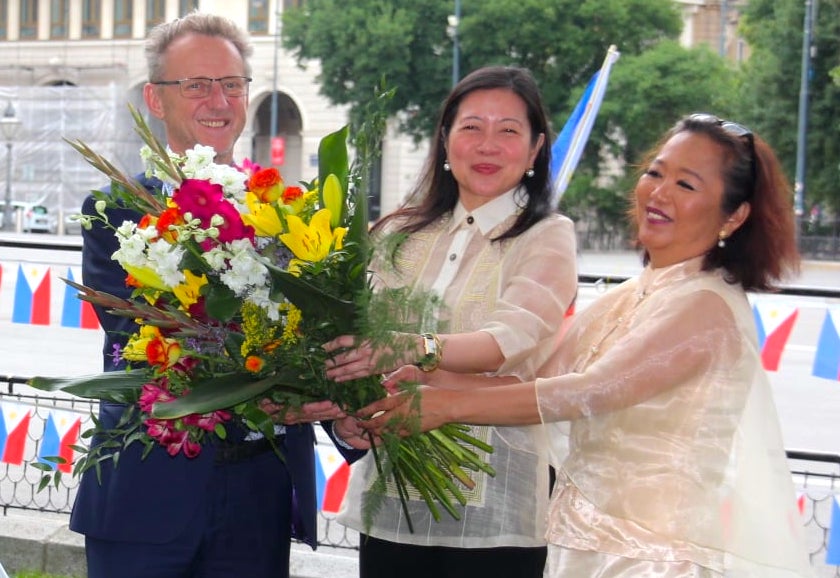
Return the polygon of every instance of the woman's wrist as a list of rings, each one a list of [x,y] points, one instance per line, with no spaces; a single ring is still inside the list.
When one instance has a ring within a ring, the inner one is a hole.
[[[425,372],[431,372],[438,368],[442,359],[443,351],[442,342],[437,334],[427,333],[420,334],[422,349],[422,355],[415,365]]]

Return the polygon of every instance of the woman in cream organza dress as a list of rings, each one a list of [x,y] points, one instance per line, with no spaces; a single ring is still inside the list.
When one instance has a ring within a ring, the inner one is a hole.
[[[789,190],[771,148],[742,126],[707,115],[693,115],[680,120],[652,152],[634,191],[632,212],[646,266],[641,275],[618,286],[580,313],[561,343],[561,371],[558,377],[482,389],[482,396],[465,394],[463,388],[490,378],[454,376],[441,372],[423,378],[434,387],[423,388],[419,412],[424,430],[450,421],[509,425],[543,423],[560,470],[548,514],[549,574],[553,577],[730,577],[775,578],[811,575],[769,381],[761,365],[754,322],[745,291],[762,291],[798,266]],[[394,395],[365,409],[364,415],[389,410],[366,424],[375,431],[398,413],[408,413],[407,395]],[[418,372],[405,367],[392,376],[390,387],[403,379],[420,379]]]
[[[551,204],[548,122],[537,85],[529,71],[517,67],[491,66],[472,71],[455,86],[443,104],[426,164],[414,191],[404,205],[378,222],[372,231],[378,247],[383,249],[371,266],[375,286],[430,291],[440,297],[441,308],[423,316],[422,331],[430,333],[396,339],[381,363],[371,347],[344,335],[324,346],[337,355],[327,362],[327,376],[340,381],[391,370],[405,363],[420,363],[427,371],[436,366],[455,372],[513,376],[522,382],[554,374],[560,324],[577,291],[573,222],[556,212]],[[354,465],[338,522],[360,531],[360,577],[365,578],[425,578],[430,576],[542,578],[546,559],[545,520],[549,496],[549,466],[543,455],[507,443],[496,427],[475,427],[471,434],[495,446],[487,461],[496,470],[495,478],[479,472],[458,520],[446,514],[436,521],[419,496],[406,502],[412,530],[395,491],[387,494],[370,528],[365,522],[361,507],[378,472],[371,455]],[[351,442],[362,440],[336,420],[336,433]],[[402,238],[396,249],[388,240]],[[531,428],[516,428],[525,437]]]

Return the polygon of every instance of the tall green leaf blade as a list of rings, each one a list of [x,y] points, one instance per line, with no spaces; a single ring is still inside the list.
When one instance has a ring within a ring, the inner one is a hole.
[[[169,402],[154,404],[151,414],[153,418],[168,419],[175,419],[191,414],[201,414],[232,407],[266,393],[274,387],[283,386],[290,389],[303,389],[295,372],[280,370],[273,375],[260,379],[249,381],[241,374],[232,373],[217,376],[194,384],[192,389],[181,397]]]
[[[80,397],[102,399],[119,402],[125,402],[131,394],[137,392],[149,379],[144,370],[123,371],[105,372],[97,374],[66,378],[36,377],[27,382],[29,386],[43,391],[54,392],[61,391]]]
[[[323,186],[329,174],[333,174],[338,178],[342,190],[346,196],[348,189],[349,173],[348,152],[347,148],[348,126],[344,127],[326,136],[320,141],[318,152],[319,172],[318,176],[319,190],[319,205],[322,207],[326,206],[324,201]],[[346,215],[342,214],[338,222],[344,222]],[[343,203],[342,212],[346,211],[346,203]]]

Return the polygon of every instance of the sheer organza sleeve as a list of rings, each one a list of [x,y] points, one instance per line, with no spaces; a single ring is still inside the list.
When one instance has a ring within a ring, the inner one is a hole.
[[[516,245],[506,256],[500,272],[500,294],[494,309],[481,329],[494,336],[506,360],[496,373],[500,375],[512,375],[524,380],[532,380],[556,347],[556,338],[565,314],[575,297],[577,289],[576,246],[573,223],[565,217],[555,216],[536,225],[517,240]]]
[[[574,353],[566,356],[568,367],[563,369],[568,372],[558,377],[539,380],[536,387],[541,418],[544,423],[576,419],[631,407],[673,388],[684,386],[710,371],[713,365],[737,359],[740,341],[731,311],[718,295],[707,290],[685,295],[679,300],[657,300],[615,317],[590,316],[582,329],[566,336]]]

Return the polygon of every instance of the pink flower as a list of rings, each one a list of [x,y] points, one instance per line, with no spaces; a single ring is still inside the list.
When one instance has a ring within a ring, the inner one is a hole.
[[[191,426],[198,427],[204,430],[211,432],[215,431],[216,424],[225,422],[231,419],[231,413],[224,410],[219,410],[204,414],[191,414],[184,417],[182,422],[187,426]]]
[[[224,198],[222,185],[214,184],[207,181],[194,179],[185,179],[172,196],[172,200],[176,203],[183,213],[191,213],[194,218],[200,219],[202,226],[206,228],[210,226],[210,218],[218,211],[218,207],[223,204],[230,205]]]
[[[154,382],[150,382],[143,385],[141,391],[138,401],[138,405],[143,413],[151,413],[153,404],[157,402],[168,402],[177,398],[168,391],[168,381],[165,377],[159,380],[160,386]]]
[[[158,441],[161,445],[165,446],[168,454],[175,457],[179,452],[183,451],[184,455],[189,458],[197,456],[201,450],[201,445],[190,439],[190,431],[178,428],[180,420],[163,420],[154,418],[150,418],[143,421],[147,428],[147,432],[150,437]]]

